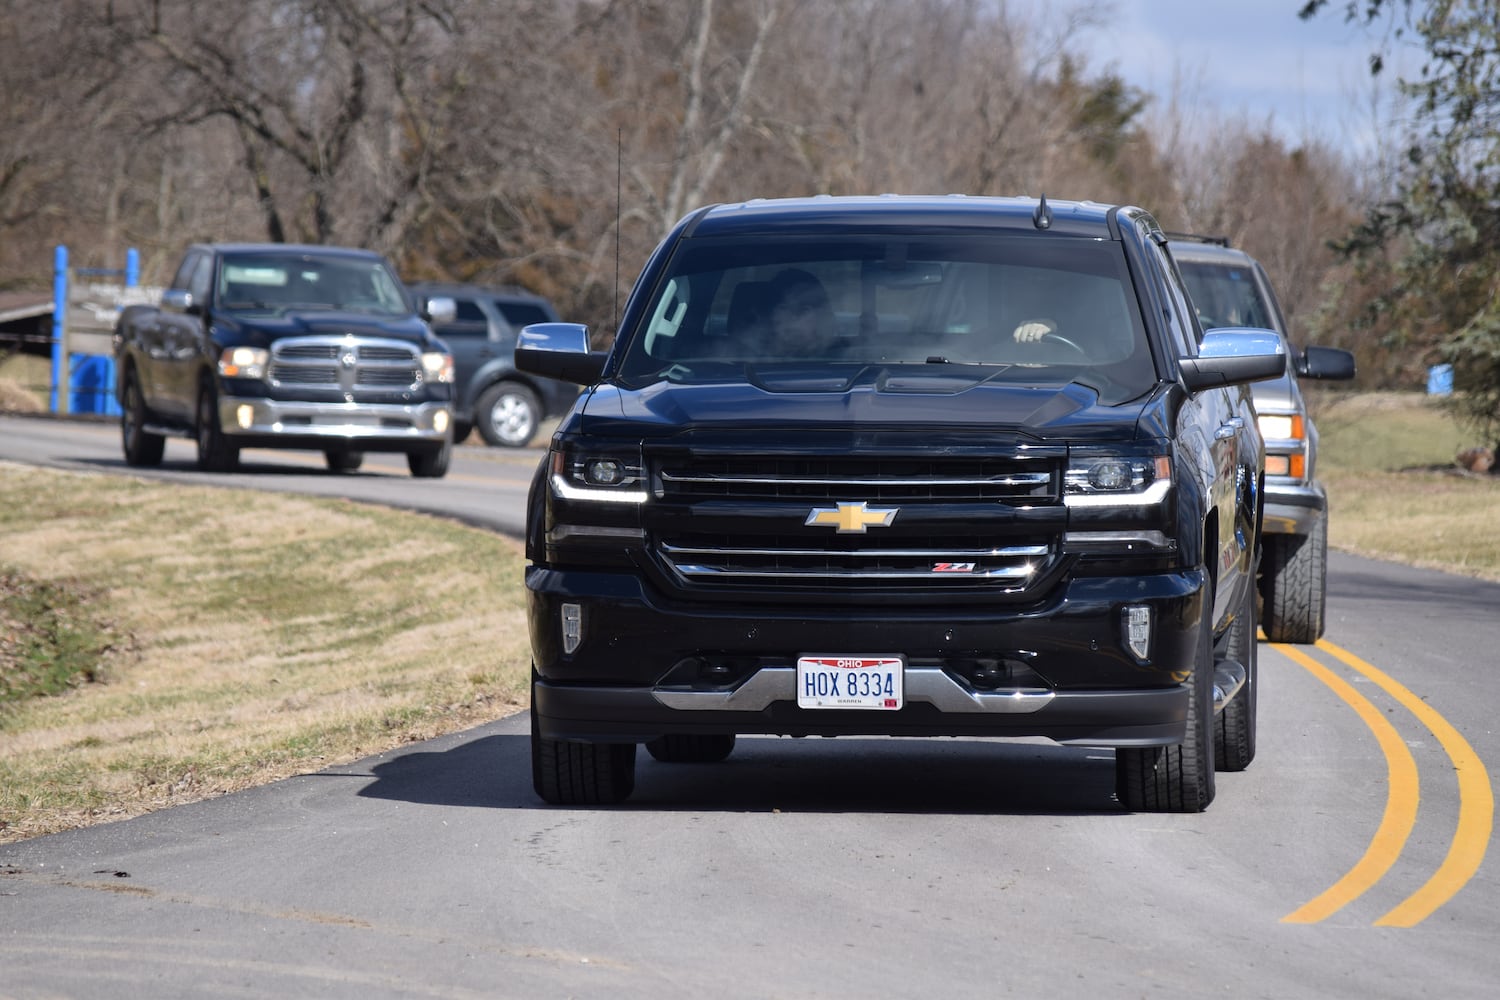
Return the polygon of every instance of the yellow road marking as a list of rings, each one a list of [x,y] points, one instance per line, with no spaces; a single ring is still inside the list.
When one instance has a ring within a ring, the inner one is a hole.
[[[1436,737],[1450,758],[1456,773],[1460,795],[1458,822],[1445,859],[1431,878],[1411,896],[1376,921],[1376,926],[1411,927],[1425,919],[1455,895],[1477,872],[1483,860],[1493,828],[1494,801],[1493,790],[1483,763],[1465,738],[1436,711],[1388,675],[1351,653],[1321,639],[1316,645],[1372,680],[1421,721]]]
[[[1419,777],[1415,761],[1396,729],[1374,705],[1345,680],[1295,647],[1278,643],[1271,647],[1304,667],[1353,708],[1374,734],[1386,758],[1388,770],[1387,802],[1381,821],[1363,857],[1331,887],[1281,920],[1285,923],[1311,924],[1322,921],[1357,898],[1380,880],[1399,857],[1415,823],[1419,800]]]

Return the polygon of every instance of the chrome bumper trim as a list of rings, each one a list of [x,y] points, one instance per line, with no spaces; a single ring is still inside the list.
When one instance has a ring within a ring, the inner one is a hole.
[[[1006,691],[976,692],[966,689],[939,667],[907,667],[903,681],[904,697],[907,702],[926,702],[946,713],[970,713],[1027,714],[1041,710],[1055,698],[1054,691],[1038,689],[1021,689]],[[696,691],[677,689],[657,689],[651,693],[659,703],[670,708],[689,711],[730,711],[759,712],[777,701],[796,701],[796,669],[789,667],[768,667],[760,670],[732,691]]]
[[[452,406],[447,400],[414,404],[327,403],[277,400],[260,397],[225,397],[219,399],[220,424],[226,436],[313,437],[335,439],[373,439],[441,442],[448,437]],[[238,411],[243,406],[251,407],[251,418],[248,425],[241,425]],[[445,415],[441,431],[436,426],[439,412]]]

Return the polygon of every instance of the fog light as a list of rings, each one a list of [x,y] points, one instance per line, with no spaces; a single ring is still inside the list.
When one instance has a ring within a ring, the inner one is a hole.
[[[1149,659],[1151,635],[1151,610],[1149,606],[1131,605],[1123,608],[1122,627],[1126,646],[1137,659],[1143,661]]]
[[[254,413],[252,405],[246,404],[241,404],[236,409],[236,419],[238,426],[242,429],[248,429],[252,426]]]
[[[561,609],[562,632],[564,652],[571,655],[581,644],[582,636],[582,622],[581,605],[569,603],[564,603]]]
[[[1267,455],[1265,461],[1265,470],[1267,475],[1285,476],[1290,474],[1290,460],[1288,456],[1280,455]]]
[[[444,410],[439,410],[434,413],[433,420],[433,426],[434,430],[440,433],[446,432],[449,426],[450,418],[448,411]]]

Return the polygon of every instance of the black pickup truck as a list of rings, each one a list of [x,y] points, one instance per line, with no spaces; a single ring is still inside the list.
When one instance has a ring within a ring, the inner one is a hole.
[[[166,435],[194,437],[200,469],[232,472],[245,447],[321,450],[333,472],[357,470],[366,451],[404,452],[414,477],[445,476],[452,452],[452,357],[426,321],[452,318],[452,300],[433,299],[421,316],[388,263],[374,252],[345,248],[272,244],[190,246],[159,307],[133,306],[124,310],[115,328],[116,392],[121,405],[123,448],[128,465],[149,466],[161,463]]]
[[[1030,736],[1115,749],[1118,802],[1132,811],[1200,811],[1214,798],[1216,770],[1242,770],[1254,757],[1257,689],[1255,572],[1260,550],[1264,448],[1246,384],[1284,372],[1282,341],[1268,330],[1202,333],[1159,225],[1139,208],[1028,199],[892,196],[759,201],[700,209],[681,221],[647,260],[609,352],[591,352],[584,326],[545,323],[524,329],[515,354],[518,368],[589,386],[557,431],[530,490],[527,538],[534,787],[545,802],[619,802],[632,792],[637,745],[661,761],[715,761],[730,755],[738,735]]]

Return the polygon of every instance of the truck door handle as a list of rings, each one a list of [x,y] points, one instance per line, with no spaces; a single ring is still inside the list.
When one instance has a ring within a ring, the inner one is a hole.
[[[1240,417],[1235,417],[1220,426],[1215,434],[1215,440],[1225,440],[1233,437],[1244,427],[1244,420]]]

